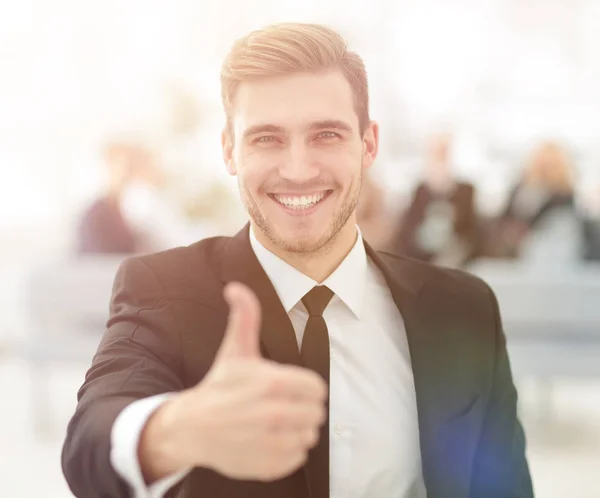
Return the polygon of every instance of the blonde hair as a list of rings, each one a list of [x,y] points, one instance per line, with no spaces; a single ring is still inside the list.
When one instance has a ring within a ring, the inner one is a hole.
[[[534,150],[525,169],[526,179],[532,183],[545,186],[556,192],[569,193],[573,191],[574,185],[574,168],[565,150],[558,144],[552,141],[548,141],[543,143]]]
[[[300,72],[315,72],[333,69],[339,69],[350,84],[353,94],[355,110],[359,120],[360,133],[363,133],[369,121],[368,87],[366,70],[362,59],[355,53],[347,49],[347,43],[340,34],[323,25],[299,23],[280,23],[255,31],[236,41],[224,61],[221,71],[221,83],[222,99],[228,127],[231,133],[231,119],[237,89],[242,82],[263,78]]]

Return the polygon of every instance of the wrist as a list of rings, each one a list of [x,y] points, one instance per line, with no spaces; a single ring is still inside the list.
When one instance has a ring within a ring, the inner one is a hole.
[[[190,466],[185,460],[184,449],[178,442],[179,438],[178,433],[181,428],[178,422],[179,399],[181,395],[178,395],[166,401],[150,416],[141,433],[138,445],[138,460],[146,483],[150,484],[169,475],[176,473]]]

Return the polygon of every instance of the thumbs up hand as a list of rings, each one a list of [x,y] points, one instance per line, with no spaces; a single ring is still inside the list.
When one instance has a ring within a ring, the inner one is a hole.
[[[230,309],[228,324],[223,341],[216,358],[215,364],[236,359],[260,359],[260,336],[261,310],[259,301],[252,291],[241,284],[233,283],[225,288],[224,295]]]
[[[230,307],[228,325],[222,342],[210,371],[198,385],[181,393],[160,407],[150,419],[140,442],[140,459],[145,475],[150,481],[181,469],[197,466],[208,467],[230,478],[268,481],[285,477],[303,465],[310,449],[318,442],[319,427],[326,419],[326,407],[327,386],[319,375],[309,370],[291,365],[282,365],[262,358],[260,354],[260,329],[261,311],[259,301],[250,289],[238,283],[231,283],[225,289],[224,295]]]

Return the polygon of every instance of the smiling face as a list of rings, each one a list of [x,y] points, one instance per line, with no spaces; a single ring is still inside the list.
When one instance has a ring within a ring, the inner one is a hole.
[[[359,196],[363,169],[371,165],[377,153],[378,135],[377,125],[371,121],[361,135],[350,85],[341,72],[334,70],[315,73],[294,73],[289,75],[256,79],[242,83],[236,93],[231,133],[225,130],[223,138],[224,156],[230,173],[237,176],[242,200],[256,230],[258,239],[289,253],[312,253],[333,245],[340,236],[354,237],[356,220],[355,211]]]

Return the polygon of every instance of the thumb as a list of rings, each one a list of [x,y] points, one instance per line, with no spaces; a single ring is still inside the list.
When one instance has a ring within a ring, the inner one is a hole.
[[[259,336],[260,332],[261,310],[259,301],[255,294],[245,285],[233,282],[227,285],[224,290],[224,296],[229,305],[229,317],[226,332],[217,356],[218,360],[238,358],[255,358],[260,356]]]

